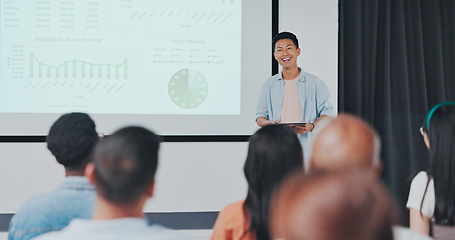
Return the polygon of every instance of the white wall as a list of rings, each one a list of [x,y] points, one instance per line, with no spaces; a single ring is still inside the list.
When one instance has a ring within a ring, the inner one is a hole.
[[[226,204],[244,198],[246,194],[246,182],[243,176],[243,164],[246,157],[247,143],[163,143],[160,154],[160,161],[157,174],[157,182],[155,195],[145,207],[145,211],[166,211],[170,212],[187,211],[217,211],[222,209]],[[64,170],[54,159],[47,149],[45,143],[0,143],[0,213],[14,213],[28,197],[55,189],[64,177]]]
[[[245,198],[247,189],[247,184],[243,172],[243,167],[246,157],[248,143],[164,143],[161,153],[161,160],[157,175],[156,195],[145,207],[145,211],[220,211],[226,204]]]
[[[64,171],[54,159],[46,147],[45,143],[0,143],[0,188],[1,192],[0,203],[0,213],[14,213],[24,201],[29,197],[40,193],[49,191],[55,188],[64,177]]]
[[[293,32],[298,37],[301,53],[298,59],[298,64],[302,67],[304,71],[314,74],[323,80],[331,93],[331,101],[335,108],[335,113],[337,112],[338,106],[337,102],[338,98],[338,0],[279,0],[279,31],[286,31]]]

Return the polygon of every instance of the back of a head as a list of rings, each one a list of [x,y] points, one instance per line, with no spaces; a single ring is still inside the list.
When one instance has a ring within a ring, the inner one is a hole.
[[[380,168],[379,158],[380,148],[380,141],[376,132],[372,127],[362,120],[354,116],[347,114],[341,114],[333,120],[317,135],[313,145],[312,158],[310,162],[310,170],[325,170],[336,169],[342,167],[358,167],[371,169]]]
[[[454,153],[455,153],[454,147],[455,143],[455,102],[454,105],[443,105],[434,109],[431,114],[427,118],[425,131],[428,135],[430,146],[430,154],[434,156],[434,161],[441,161],[441,157],[447,157]],[[440,166],[443,167],[448,167],[446,166]]]
[[[429,140],[430,166],[428,172],[434,181],[436,201],[434,215],[436,224],[454,226],[455,224],[455,191],[453,188],[455,181],[455,103],[451,102],[445,102],[434,107],[427,117],[425,133],[426,132]]]
[[[350,170],[337,170],[329,172],[312,172],[308,175],[296,174],[285,181],[275,195],[271,207],[270,223],[272,236],[276,239],[281,238],[288,240],[302,240],[306,239],[323,240],[389,240],[393,239],[392,227],[396,220],[395,208],[385,187],[374,179],[365,182],[365,172]]]
[[[250,217],[250,229],[257,235],[257,239],[268,239],[268,228],[267,224],[269,204],[271,196],[277,185],[290,173],[296,171],[303,171],[303,155],[300,143],[296,135],[292,129],[286,126],[278,125],[269,125],[258,130],[250,139],[248,153],[244,168],[244,172],[248,183],[248,193],[245,203],[246,211]]]
[[[95,184],[99,195],[108,201],[120,205],[131,205],[136,203],[153,181],[158,163],[158,155],[160,140],[158,136],[145,128],[132,126],[120,129],[112,135],[106,138],[97,145],[94,152],[95,174]]]
[[[86,113],[69,113],[60,117],[51,127],[47,137],[47,147],[55,157],[57,161],[68,169],[84,171],[83,170],[89,161],[89,157],[94,147],[98,140],[98,135],[96,131],[96,127],[94,122]]]

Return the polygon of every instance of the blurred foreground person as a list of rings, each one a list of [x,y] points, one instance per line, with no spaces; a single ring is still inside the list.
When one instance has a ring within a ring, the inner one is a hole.
[[[155,175],[158,163],[158,153],[160,142],[159,137],[152,132],[142,127],[127,127],[119,130],[99,143],[94,152],[94,163],[88,163],[86,170],[86,175],[91,182],[95,184],[97,192],[97,199],[91,220],[78,219],[72,220],[68,226],[61,231],[43,234],[36,239],[49,240],[82,239],[87,240],[94,239],[133,239],[184,240],[189,238],[155,224],[149,226],[142,212],[145,202],[154,195]]]
[[[348,167],[355,167],[362,168],[369,172],[374,177],[378,177],[382,169],[380,161],[380,140],[378,135],[374,129],[368,124],[359,118],[349,114],[339,114],[338,117],[331,121],[316,137],[313,147],[313,154],[310,163],[310,171],[315,170],[330,170]]]
[[[327,171],[336,170],[342,168],[347,168],[356,169],[367,173],[364,181],[375,180],[379,178],[382,169],[382,165],[380,161],[380,139],[376,131],[367,123],[358,117],[348,114],[339,114],[337,118],[331,121],[316,137],[313,147],[313,154],[310,163],[310,171],[316,170]],[[397,240],[405,239],[422,240],[427,240],[431,238],[402,226],[397,225],[393,227],[394,238]]]
[[[295,174],[284,182],[273,198],[270,217],[272,239],[301,240],[392,240],[393,236],[392,227],[396,221],[395,210],[388,192],[380,183],[373,180],[365,181],[367,172],[349,169],[344,171],[320,172],[312,172],[306,176],[302,174]]]

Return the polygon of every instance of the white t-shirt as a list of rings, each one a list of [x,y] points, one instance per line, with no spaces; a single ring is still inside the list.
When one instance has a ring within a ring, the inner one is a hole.
[[[407,208],[411,208],[420,211],[421,205],[428,179],[427,172],[421,171],[416,175],[412,181],[409,194],[408,201],[406,205]],[[429,218],[432,218],[434,214],[435,202],[435,198],[434,185],[433,178],[429,183],[422,206],[422,214]]]
[[[90,220],[76,219],[72,220],[68,226],[60,231],[46,233],[32,239],[39,240],[96,240],[120,240],[128,239],[143,240],[147,239],[160,240],[190,240],[191,238],[179,233],[166,228],[160,225],[156,225],[148,226],[147,222],[142,218],[119,218],[121,219],[99,220]]]

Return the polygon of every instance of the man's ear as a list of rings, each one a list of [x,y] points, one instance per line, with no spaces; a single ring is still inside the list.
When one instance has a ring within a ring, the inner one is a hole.
[[[299,49],[298,47],[296,50],[298,54],[298,57],[300,55],[301,51],[300,47]]]
[[[151,183],[148,187],[146,191],[147,197],[149,198],[153,197],[154,193],[155,183],[155,179],[153,179]]]
[[[85,175],[88,179],[90,183],[95,184],[95,164],[93,162],[89,162],[91,163],[88,163],[85,169]]]
[[[277,62],[278,60],[276,56],[276,52],[273,52],[273,53],[274,58]]]
[[[373,168],[374,173],[376,178],[379,179],[383,168],[382,161],[379,161]]]

